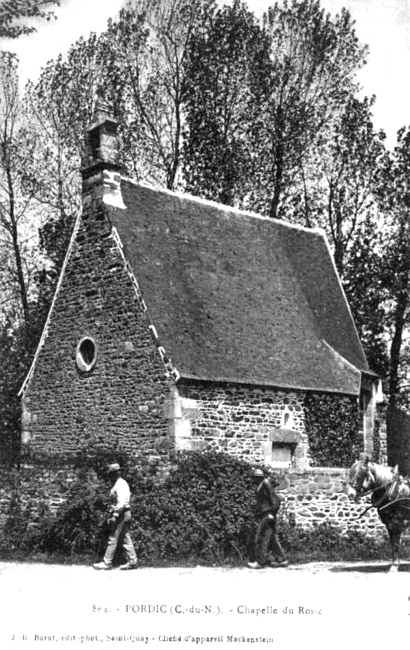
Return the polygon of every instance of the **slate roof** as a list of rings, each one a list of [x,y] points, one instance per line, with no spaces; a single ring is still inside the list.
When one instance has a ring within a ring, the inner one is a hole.
[[[160,341],[182,377],[311,390],[357,395],[360,390],[361,373],[369,368],[323,231],[303,228],[169,191],[151,188],[123,178],[122,191],[127,210],[112,209],[111,216],[124,247],[124,253],[135,274]]]

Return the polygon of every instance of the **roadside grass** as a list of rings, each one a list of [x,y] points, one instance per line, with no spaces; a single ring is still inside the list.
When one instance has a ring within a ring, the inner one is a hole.
[[[301,564],[313,562],[350,562],[380,560],[390,561],[391,555],[390,545],[386,536],[374,537],[365,536],[361,533],[352,530],[348,535],[341,535],[337,529],[328,524],[321,524],[310,530],[301,529],[282,522],[279,538],[291,564]],[[94,548],[80,552],[69,552],[67,548],[63,551],[48,551],[39,545],[39,538],[35,539],[37,545],[31,546],[27,537],[23,548],[15,544],[8,546],[4,535],[0,547],[0,561],[71,565],[89,565],[102,558],[101,545],[99,554]],[[222,559],[219,552],[217,557],[190,556],[182,558],[179,554],[174,558],[149,556],[135,539],[135,543],[141,566],[162,568],[169,567],[192,567],[196,566],[223,567],[238,567],[246,565],[248,558],[245,553],[231,553]],[[409,559],[409,549],[407,544],[402,547],[401,557],[403,561]],[[120,564],[123,560],[120,552],[114,563]]]

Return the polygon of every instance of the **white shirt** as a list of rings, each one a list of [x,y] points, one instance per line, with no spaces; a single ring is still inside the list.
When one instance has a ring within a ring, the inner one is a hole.
[[[127,482],[120,476],[110,491],[111,510],[113,514],[115,513],[119,514],[125,509],[130,509],[130,489]]]

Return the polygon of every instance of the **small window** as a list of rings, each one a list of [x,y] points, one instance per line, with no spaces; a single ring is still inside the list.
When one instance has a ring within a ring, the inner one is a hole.
[[[97,347],[95,342],[92,338],[84,337],[78,344],[76,352],[76,363],[79,370],[83,372],[89,372],[94,367],[97,360]]]
[[[295,445],[286,443],[277,442],[273,442],[272,447],[271,462],[273,466],[280,467],[290,467],[292,460]]]

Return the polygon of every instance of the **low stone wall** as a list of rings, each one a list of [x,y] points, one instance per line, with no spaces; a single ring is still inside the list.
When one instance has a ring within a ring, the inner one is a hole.
[[[311,528],[317,524],[325,522],[338,527],[343,535],[353,530],[358,531],[370,536],[378,536],[385,533],[385,527],[381,522],[375,509],[370,509],[363,517],[359,516],[371,502],[365,498],[358,503],[349,502],[346,492],[346,469],[312,468],[300,473],[287,473],[284,482],[286,486],[279,491],[283,499],[281,511],[282,516],[300,526],[304,528]]]
[[[27,465],[18,470],[6,470],[2,467],[1,474],[0,499],[0,527],[4,525],[10,513],[10,508],[18,503],[22,510],[30,509],[30,518],[34,524],[40,521],[45,509],[55,512],[66,500],[66,496],[71,484],[75,478],[75,473],[71,468],[46,469]]]
[[[369,536],[379,536],[387,533],[379,519],[375,509],[371,509],[362,518],[358,518],[369,503],[364,499],[358,504],[349,502],[346,493],[346,469],[313,468],[299,473],[293,472],[286,473],[279,493],[282,497],[281,516],[293,524],[308,529],[325,522],[340,529],[341,535],[353,530],[359,531]],[[15,497],[19,496],[22,510],[29,508],[33,526],[41,523],[41,519],[45,508],[54,513],[65,501],[71,484],[75,477],[75,471],[69,468],[43,469],[35,466],[25,465],[18,471],[2,471],[0,490],[0,528],[5,524]]]

